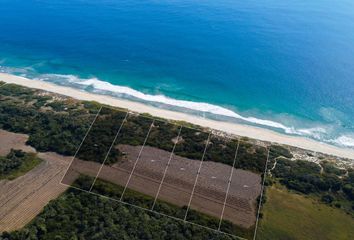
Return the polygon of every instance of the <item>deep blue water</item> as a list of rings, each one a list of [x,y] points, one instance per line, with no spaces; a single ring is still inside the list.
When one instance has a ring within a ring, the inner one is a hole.
[[[143,101],[153,101],[157,104],[167,103],[181,110],[201,114],[198,110],[204,111],[206,117],[235,121],[267,127],[282,132],[307,136],[327,142],[354,147],[354,0],[311,0],[278,0],[262,1],[220,0],[216,1],[168,0],[162,1],[129,0],[125,1],[111,0],[50,0],[0,0],[0,70],[16,74],[100,92]],[[106,83],[130,88],[114,87]],[[184,100],[189,102],[179,102],[174,100]],[[190,109],[181,109],[181,105]]]

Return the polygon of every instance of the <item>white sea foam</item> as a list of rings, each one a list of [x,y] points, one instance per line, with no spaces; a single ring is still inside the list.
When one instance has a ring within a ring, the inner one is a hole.
[[[330,142],[331,142],[344,147],[349,147],[354,148],[354,138],[349,136],[343,135],[339,137],[334,140],[330,140]]]
[[[43,74],[37,79],[44,80],[53,80],[54,78],[87,87],[89,86],[96,90],[105,91],[129,96],[148,102],[160,103],[163,104],[201,112],[209,113],[221,116],[229,117],[245,121],[246,122],[254,124],[261,125],[273,128],[282,129],[286,133],[307,136],[319,137],[319,134],[325,133],[325,129],[319,128],[297,129],[293,127],[289,127],[281,123],[269,120],[243,116],[233,111],[223,107],[203,102],[196,102],[183,100],[179,100],[167,97],[163,95],[156,95],[146,94],[129,87],[116,85],[94,78],[83,79],[73,75],[49,74]]]
[[[99,91],[110,92],[113,94],[133,97],[141,100],[147,102],[159,103],[175,107],[178,107],[195,111],[214,114],[219,116],[223,116],[241,120],[249,123],[283,130],[286,134],[291,134],[310,137],[319,140],[346,147],[354,147],[354,139],[348,136],[343,136],[333,139],[328,139],[324,136],[328,134],[325,128],[321,127],[305,128],[296,128],[292,126],[287,126],[282,123],[270,120],[243,116],[229,109],[209,103],[188,101],[175,99],[162,95],[155,95],[147,94],[125,86],[114,85],[108,82],[103,81],[97,78],[80,78],[74,75],[52,74],[37,74],[36,80],[48,81],[68,85],[73,85],[71,84],[79,85],[85,88],[90,87],[94,90]],[[6,69],[0,66],[0,71],[5,72],[19,72],[18,68],[9,71],[9,68]],[[20,72],[24,71],[23,67]]]

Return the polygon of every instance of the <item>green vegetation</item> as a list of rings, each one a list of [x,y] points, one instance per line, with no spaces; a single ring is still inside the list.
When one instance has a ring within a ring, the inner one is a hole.
[[[21,230],[10,233],[3,233],[1,239],[15,240],[26,239],[114,239],[198,239],[202,240],[207,239],[217,239],[224,240],[233,239],[232,237],[189,224],[133,207],[117,202],[80,191],[71,189],[57,199],[48,204],[42,213],[34,219],[31,223]],[[121,188],[111,184],[98,180],[96,191],[104,191],[108,195],[113,195],[121,192]],[[135,192],[127,191],[127,199],[131,198],[135,201],[143,202],[152,201],[152,199],[148,197]],[[172,211],[180,211],[181,209],[165,203],[158,203],[158,207],[168,208]],[[75,184],[78,186],[83,187],[87,180],[92,181],[82,176]]]
[[[209,144],[204,157],[204,160],[209,161],[215,161],[215,160],[222,163],[227,164],[232,166],[235,158],[235,155],[238,141],[235,139],[229,139],[212,135],[209,140]]]
[[[11,152],[5,157],[1,157],[0,155],[0,180],[5,179],[12,180],[18,177],[23,175],[35,167],[42,162],[34,153],[26,153],[20,150],[15,150],[11,149]]]
[[[149,129],[151,125],[153,120],[152,119],[143,117],[139,115],[134,114],[130,114],[127,118],[127,120],[121,130],[120,134],[117,139],[117,142],[114,144],[127,144],[135,146],[143,144]]]
[[[94,161],[102,163],[103,162],[108,151],[121,125],[126,114],[125,112],[118,111],[107,108],[102,108],[100,113],[85,139],[85,140],[77,154],[77,157],[84,160]],[[110,155],[111,157],[107,160],[107,164],[113,163],[119,157],[120,153],[117,148],[112,148]]]
[[[282,146],[278,145],[272,145],[270,149],[269,158],[271,160],[276,158],[281,157],[290,159],[294,157],[293,156],[289,150],[289,149],[286,148]]]
[[[176,145],[174,153],[177,155],[191,159],[201,160],[203,155],[204,150],[205,148],[209,133],[189,128],[183,128],[180,135],[181,139],[181,141]],[[213,160],[217,162],[217,159]]]
[[[348,172],[348,176],[344,178],[344,181],[342,183],[342,187],[343,191],[351,201],[354,201],[354,169],[350,169]],[[354,211],[354,203],[352,207]]]
[[[298,160],[293,161],[282,158],[278,158],[276,168],[271,172],[278,181],[289,189],[297,191],[307,195],[312,195],[323,202],[344,210],[353,214],[354,186],[354,171],[349,170],[347,177],[344,172],[327,162],[323,162],[322,172],[320,165],[311,162]]]
[[[114,184],[102,180],[98,180],[95,184],[92,192],[118,200],[119,200],[123,191],[123,188]],[[151,209],[154,201],[154,198],[132,190],[127,189],[124,195],[123,201],[127,203],[147,209]],[[172,204],[159,200],[158,200],[154,208],[155,212],[163,213],[166,215],[176,217],[183,220],[187,207],[178,207]],[[203,226],[207,226],[213,229],[218,229],[219,219],[215,218],[199,212],[190,209],[188,215],[188,221],[192,222],[197,223]],[[245,237],[251,237],[253,233],[253,229],[244,229],[235,225],[230,222],[225,220],[223,224],[225,232],[235,235]],[[93,180],[92,177],[82,176],[76,181],[75,186],[82,189],[86,189],[90,187]]]
[[[265,170],[265,166],[267,159],[267,149],[264,147],[253,144],[246,142],[241,141],[239,145],[239,148],[237,153],[236,166],[234,167],[249,170],[263,174]]]
[[[171,139],[175,139],[178,135],[180,128],[180,126],[164,121],[160,121],[154,120],[154,125],[151,129],[149,136],[147,140],[146,145],[156,147],[160,149],[163,149],[171,152],[175,143]]]
[[[350,239],[354,234],[354,205],[353,201],[354,191],[354,171],[350,169],[348,171],[337,168],[334,164],[327,161],[323,161],[319,164],[301,160],[291,160],[287,158],[292,158],[291,153],[279,148],[272,146],[269,157],[271,166],[276,163],[275,167],[271,172],[273,177],[267,177],[266,182],[265,204],[263,206],[261,214],[261,219],[257,239]]]
[[[334,208],[319,202],[313,198],[291,192],[277,185],[267,188],[267,200],[262,211],[263,212],[257,235],[258,240],[290,239],[295,240],[310,239],[332,240],[351,239],[354,235],[354,220],[351,216],[336,208]]]
[[[261,214],[259,239],[349,239],[349,234],[353,235],[354,183],[354,169],[345,170],[339,169],[329,162],[324,161],[319,164],[299,160],[293,161],[291,152],[283,146],[275,145],[270,148],[269,159],[269,166],[276,166],[271,172],[272,178],[266,178],[267,191],[263,200],[265,204]],[[30,224],[20,231],[3,234],[3,239],[189,239],[229,239],[229,237],[211,232],[204,229],[109,200],[74,190],[70,190],[58,199],[49,204],[41,214]],[[28,144],[40,151],[51,151],[66,155],[73,155],[102,105],[95,102],[83,102],[57,96],[47,95],[40,91],[9,84],[0,88],[0,128],[10,131],[29,134]],[[103,107],[77,156],[84,160],[102,162],[125,116],[125,112],[107,107]],[[267,148],[252,143],[250,139],[241,139],[235,167],[263,174],[267,157]],[[183,128],[174,154],[193,159],[201,160],[209,134],[200,129]],[[153,120],[143,115],[130,114],[114,144],[142,145]],[[39,163],[35,155],[27,154],[13,150],[8,156],[0,158],[0,178],[14,178],[23,174]],[[210,139],[204,160],[232,165],[238,141],[213,135]],[[151,130],[147,145],[170,151],[174,144],[179,130],[178,126],[162,121],[156,120]],[[99,180],[95,184],[93,191],[115,199],[119,198],[122,191],[121,187]],[[144,207],[151,206],[153,198],[130,190],[124,196],[126,202]],[[185,209],[165,202],[159,201],[154,210],[170,215],[183,216]],[[191,210],[188,218],[203,225],[214,227],[219,223],[214,218]],[[225,231],[248,238],[252,237],[252,231],[243,229],[224,221]],[[105,163],[110,164],[119,161],[122,154],[117,148],[113,148]],[[80,177],[75,184],[84,189],[91,185],[92,178]]]
[[[56,104],[61,104],[61,107],[55,107],[56,111],[49,106],[52,101],[52,97],[40,95],[40,92],[30,89],[10,84],[8,84],[0,88],[0,128],[13,132],[29,134],[28,144],[40,151],[51,151],[66,155],[73,155],[78,147],[92,120],[95,114],[90,113],[91,109],[85,109],[83,103],[69,99],[57,100]],[[63,112],[62,109],[68,109]]]
[[[321,165],[325,173],[326,172],[328,174],[333,174],[338,176],[342,176],[346,174],[346,170],[342,169],[340,169],[336,167],[331,163],[327,161],[323,161],[322,163],[321,161]]]
[[[83,102],[65,98],[58,100],[39,91],[10,84],[0,88],[0,128],[10,131],[29,134],[28,144],[40,151],[51,151],[66,155],[74,155],[75,152],[101,105],[95,102]],[[84,160],[102,162],[126,113],[107,107],[103,107],[77,156]],[[181,135],[184,139],[176,146],[175,154],[192,159],[201,160],[209,133],[187,127],[182,129]],[[153,119],[138,115],[130,114],[115,144],[142,145],[148,131]],[[266,157],[266,148],[242,141],[239,148],[239,160],[235,167],[260,173],[264,172]],[[212,153],[206,152],[204,161],[211,161],[220,162],[232,166],[236,147],[236,141],[220,137],[213,137],[208,144],[214,148]],[[172,139],[176,137],[178,132],[178,126],[157,120],[149,135],[154,136],[148,139],[147,145],[170,151],[173,144]],[[105,164],[111,164],[118,161],[121,154],[118,149],[113,148]]]

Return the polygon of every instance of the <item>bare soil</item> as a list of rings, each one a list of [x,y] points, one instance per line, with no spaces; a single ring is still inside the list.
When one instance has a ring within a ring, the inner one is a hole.
[[[241,226],[248,227],[252,226],[256,219],[256,199],[259,195],[261,190],[261,177],[257,174],[247,171],[239,169],[235,169],[231,181],[224,214],[223,218]],[[190,206],[191,208],[216,217],[220,218],[225,200],[227,187],[231,172],[232,167],[221,163],[207,161],[202,163],[202,167],[200,173]],[[167,170],[165,178],[157,198],[170,202],[179,206],[184,206],[188,205],[197,174],[200,165],[200,161],[194,160],[173,155]],[[145,146],[128,187],[135,190],[155,197],[160,184],[171,153],[153,147]],[[119,149],[127,154],[126,160],[114,166],[119,168],[130,169],[138,155],[140,147],[124,145],[120,145]]]
[[[59,183],[66,170],[71,158],[52,153],[37,153],[44,162],[26,174],[12,181],[4,180],[0,181],[0,232],[16,230],[24,226],[36,216],[50,200],[57,198],[67,187]],[[199,167],[200,161],[184,158],[156,148],[145,146],[133,173],[128,188],[155,197],[161,184],[161,187],[158,198],[182,207],[188,205]],[[255,223],[256,200],[261,190],[261,179],[259,175],[243,170],[235,169],[231,183],[223,218],[241,226],[249,227]],[[231,171],[231,167],[220,163],[210,162],[203,162],[191,203],[191,208],[210,215],[220,218],[223,205],[225,200],[228,181]],[[99,178],[125,187],[141,148],[141,146],[118,145],[119,149],[126,154],[122,161],[111,166],[103,166]],[[28,138],[25,134],[18,134],[0,130],[0,155],[6,155],[11,148],[20,149],[29,152],[36,152],[31,146],[24,145]],[[63,183],[70,185],[81,173],[95,177],[101,164],[93,162],[75,159],[64,179]],[[163,183],[161,183],[168,161],[172,157]]]
[[[0,180],[0,232],[7,231],[12,231],[21,228],[31,221],[35,216],[39,214],[48,202],[56,198],[67,189],[67,187],[59,183],[71,159],[70,157],[66,157],[53,153],[46,152],[48,153],[39,153],[37,156],[44,160],[41,164],[24,175],[11,181],[5,180]],[[0,130],[1,154],[7,154],[11,148],[21,149],[28,152],[33,152],[34,149],[24,145],[27,139],[27,135],[13,133]]]
[[[238,169],[234,169],[233,175],[225,208],[225,212],[223,218],[236,224],[247,228],[252,226],[255,222],[256,210],[256,199],[259,195],[261,190],[261,176],[250,172]],[[231,171],[231,167],[224,164],[213,162],[203,162],[202,167],[194,193],[191,204],[191,208],[218,218],[220,219],[226,196],[226,191]],[[200,161],[190,159],[173,155],[168,167],[164,181],[161,186],[158,198],[182,207],[188,205],[199,167]],[[147,146],[145,146],[130,180],[128,188],[154,197],[156,196],[166,167],[171,154],[170,152]],[[118,148],[126,154],[123,160],[111,166],[103,166],[98,178],[123,186],[125,186],[142,146],[119,145]],[[71,167],[71,178],[64,177],[65,183],[70,184],[80,173],[90,175],[95,177],[100,164],[76,159]]]
[[[30,146],[26,145],[26,143],[28,139],[28,135],[9,132],[4,130],[0,129],[0,156],[4,156],[8,154],[10,152],[11,148],[25,151],[26,152],[35,152],[35,149]]]

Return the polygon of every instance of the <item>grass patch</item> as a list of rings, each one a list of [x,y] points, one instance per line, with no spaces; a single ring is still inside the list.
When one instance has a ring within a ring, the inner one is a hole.
[[[27,153],[23,152],[20,150],[14,150],[12,149],[10,153],[6,156],[4,157],[0,157],[0,180],[5,179],[12,180],[25,174],[41,163],[42,161],[41,159],[37,158],[36,154],[32,153]]]
[[[296,194],[276,185],[274,185],[267,189],[267,201],[262,209],[263,216],[260,222],[259,229],[257,235],[257,239],[267,240],[270,239],[323,239],[350,239],[354,234],[354,218],[344,212],[343,211],[319,202],[310,197],[298,194]]]

